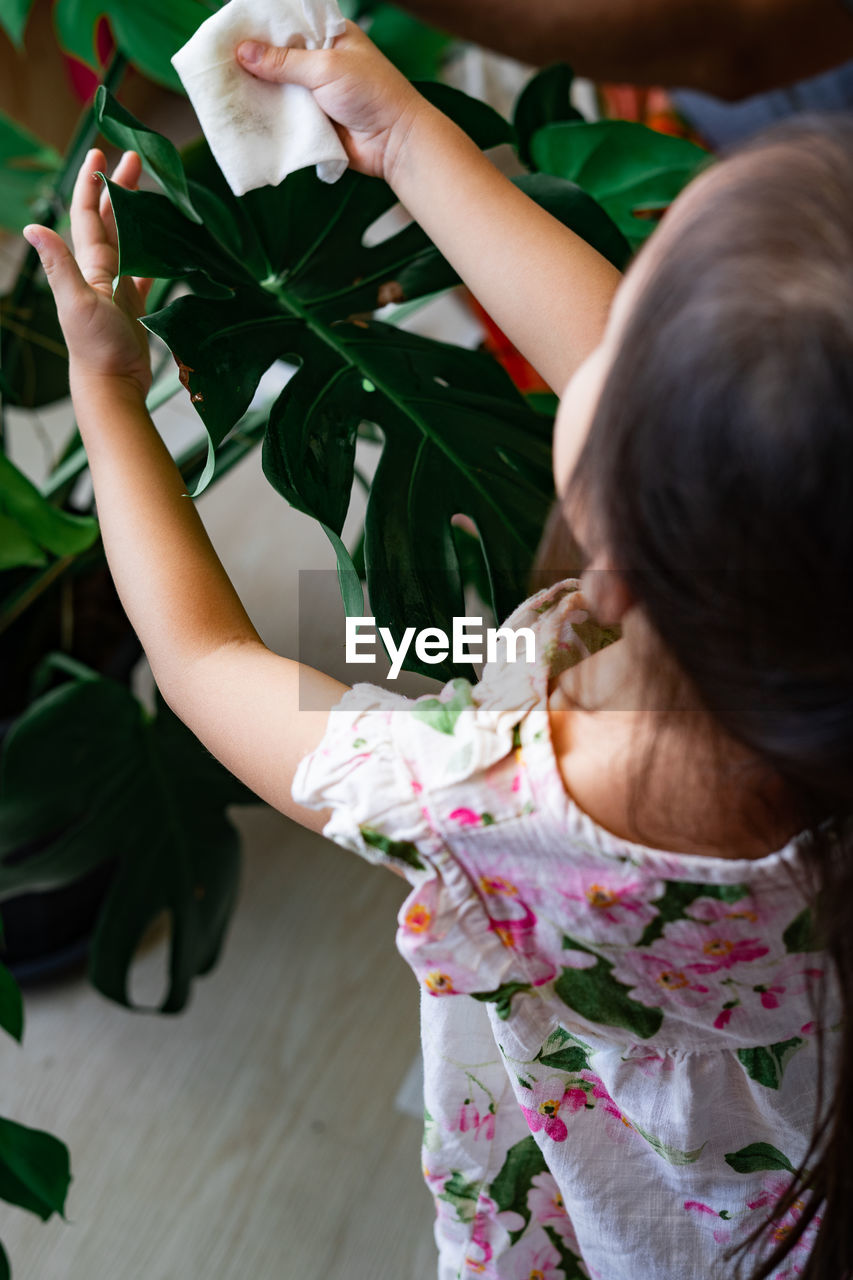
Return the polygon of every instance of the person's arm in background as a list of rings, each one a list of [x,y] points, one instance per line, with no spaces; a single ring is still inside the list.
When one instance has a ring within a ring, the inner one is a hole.
[[[402,8],[449,33],[538,66],[566,60],[577,74],[599,82],[690,88],[732,100],[786,85],[830,69],[853,57],[853,13],[843,0],[394,0]]]
[[[260,58],[249,63],[245,44],[237,55],[252,74],[265,80],[300,84],[312,90],[319,105],[339,126],[339,133],[353,167],[387,180],[404,206],[429,235],[491,317],[552,388],[560,394],[576,368],[599,343],[621,275],[602,255],[517,189],[455,124],[430,105],[352,22],[332,48],[312,51],[261,46]],[[395,102],[400,118],[381,153],[375,139],[385,130],[373,128],[365,87],[369,85],[377,103]]]

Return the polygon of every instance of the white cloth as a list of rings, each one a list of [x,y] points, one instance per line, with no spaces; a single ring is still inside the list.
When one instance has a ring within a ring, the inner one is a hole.
[[[345,29],[345,21],[334,0],[232,0],[203,23],[171,60],[192,103],[212,153],[236,196],[263,185],[276,185],[293,171],[316,164],[319,179],[334,183],[347,167],[347,156],[333,125],[315,101],[310,91],[301,85],[269,83],[254,77],[236,61],[236,48],[243,40],[254,39],[282,47],[327,48]]]

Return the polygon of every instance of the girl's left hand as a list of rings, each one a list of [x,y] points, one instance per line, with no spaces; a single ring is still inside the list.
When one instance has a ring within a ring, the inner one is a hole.
[[[106,169],[104,153],[96,149],[87,154],[76,180],[70,210],[74,257],[58,233],[36,224],[24,228],[24,237],[37,251],[56,302],[59,319],[68,349],[72,384],[81,377],[115,378],[146,396],[151,382],[151,375],[147,332],[139,321],[152,280],[122,278],[113,299],[113,283],[119,264],[117,232],[108,194],[95,174]],[[135,190],[142,167],[137,153],[127,151],[114,171],[113,182]]]

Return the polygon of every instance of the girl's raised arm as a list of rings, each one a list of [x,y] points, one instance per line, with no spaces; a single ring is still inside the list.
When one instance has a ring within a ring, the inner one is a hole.
[[[620,274],[603,256],[514,187],[463,132],[424,99],[353,23],[330,49],[311,51],[279,48],[248,42],[238,47],[238,59],[253,75],[272,81],[299,83],[310,89],[323,110],[336,123],[353,169],[387,179],[402,203],[427,232],[491,316],[555,391],[561,393],[576,367],[599,342]]]
[[[338,681],[268,650],[255,631],[210,542],[181,477],[144,406],[150,377],[146,332],[138,322],[148,282],[123,279],[114,303],[111,284],[119,266],[114,221],[95,172],[106,167],[102,152],[91,151],[78,174],[70,211],[76,261],[57,234],[37,225],[25,229],[26,239],[37,248],[54,296],[69,351],[71,391],[80,432],[87,451],[106,554],[124,608],[144,648],[162,695],[212,753],[265,800],[309,827],[320,829],[326,816],[295,806],[289,790],[298,762],[322,739],[330,709],[346,690]],[[113,176],[121,185],[135,186],[140,167],[137,155],[128,152]],[[300,702],[318,710],[300,710]]]

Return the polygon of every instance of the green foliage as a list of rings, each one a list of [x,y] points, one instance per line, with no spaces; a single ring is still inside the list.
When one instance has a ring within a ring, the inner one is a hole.
[[[176,90],[181,90],[180,81],[170,62],[171,57],[192,36],[199,25],[222,5],[216,0],[147,0],[143,5],[134,0],[55,0],[53,19],[59,41],[65,50],[89,65],[97,66],[94,37],[98,18],[106,17],[117,46],[137,68],[154,81]]]
[[[809,908],[805,908],[792,922],[786,929],[782,935],[786,950],[790,953],[801,953],[822,950],[822,943],[815,929],[814,912]]]
[[[513,123],[516,133],[519,157],[526,166],[534,167],[530,148],[531,140],[540,128],[559,122],[584,120],[581,114],[572,104],[570,98],[574,75],[572,70],[566,63],[558,63],[544,69],[534,76],[523,89],[516,104],[513,116]]]
[[[48,289],[38,285],[29,290],[23,302],[16,300],[13,294],[0,299],[0,327],[5,335],[14,335],[16,350],[14,377],[2,387],[2,394],[18,407],[36,408],[55,402],[68,393],[68,358],[52,295]],[[3,206],[3,195],[0,193],[0,212]]]
[[[642,1039],[648,1039],[660,1029],[664,1015],[659,1008],[646,1006],[634,1000],[629,993],[630,989],[612,976],[613,964],[597,955],[593,967],[580,969],[564,968],[554,984],[554,991],[566,1005],[590,1021],[623,1028]],[[590,952],[584,945],[567,936],[564,940],[564,948]]]
[[[789,1060],[806,1043],[802,1037],[794,1037],[785,1041],[770,1045],[739,1049],[736,1055],[748,1075],[759,1083],[768,1088],[778,1089],[781,1084],[785,1069]]]
[[[64,1216],[65,1201],[71,1179],[68,1152],[64,1144],[49,1134],[0,1117],[0,1199],[30,1211],[45,1221],[56,1213]]]
[[[0,227],[13,231],[19,231],[37,215],[39,203],[49,194],[51,180],[57,176],[62,159],[52,147],[42,142],[27,130],[0,112],[0,169],[2,173],[2,185],[0,189]]]
[[[653,920],[647,925],[637,945],[642,946],[650,946],[661,937],[666,924],[689,917],[688,909],[697,899],[706,898],[733,903],[744,897],[748,891],[747,886],[737,885],[706,884],[695,882],[668,881],[660,898],[653,901],[658,912]]]
[[[20,891],[52,888],[72,881],[103,862],[117,860],[117,869],[97,927],[90,958],[90,976],[95,986],[116,1001],[130,1005],[126,981],[134,952],[148,925],[164,910],[171,916],[169,988],[160,1007],[166,1013],[184,1008],[193,976],[209,971],[219,952],[236,893],[239,864],[237,835],[224,813],[226,804],[251,802],[252,796],[202,748],[193,736],[162,703],[152,719],[123,685],[99,678],[65,684],[34,701],[6,738],[0,774],[0,896],[11,896]]]
[[[437,79],[445,55],[452,42],[452,37],[440,32],[390,4],[379,4],[371,9],[371,18],[368,33],[373,41],[392,62],[411,80]]]
[[[21,1043],[23,1033],[24,1015],[21,991],[12,975],[4,965],[0,964],[0,1027],[16,1040]]]
[[[510,1148],[502,1167],[489,1188],[489,1194],[496,1204],[499,1212],[510,1210],[520,1215],[524,1220],[524,1226],[515,1232],[510,1232],[510,1240],[513,1244],[520,1236],[530,1220],[530,1210],[528,1206],[528,1196],[534,1177],[548,1170],[546,1160],[534,1137],[530,1135]]]
[[[6,32],[11,40],[19,49],[22,44],[24,31],[34,0],[0,0],[0,25]]]
[[[0,570],[25,565],[38,566],[48,563],[48,552],[58,556],[73,556],[89,548],[99,535],[98,522],[93,518],[69,514],[50,504],[30,481],[4,456],[0,454]]]
[[[725,1154],[725,1161],[735,1172],[746,1174],[767,1170],[772,1171],[784,1170],[793,1173],[794,1167],[785,1155],[771,1144],[759,1142],[745,1146],[736,1152]]]
[[[687,140],[656,132],[639,123],[608,120],[593,123],[567,122],[549,124],[534,135],[530,143],[531,158],[536,168],[577,183],[602,206],[632,245],[638,246],[650,235],[657,218],[695,175],[709,163],[708,153]]]
[[[516,981],[503,984],[491,991],[472,993],[474,999],[483,1002],[495,1004],[498,1017],[503,1020],[507,1020],[510,1016],[513,997],[519,993],[530,991],[532,988],[530,983]]]

